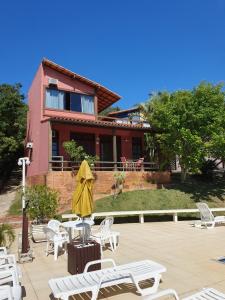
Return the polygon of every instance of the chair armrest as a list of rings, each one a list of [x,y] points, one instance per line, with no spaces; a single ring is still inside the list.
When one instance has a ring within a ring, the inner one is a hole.
[[[174,298],[177,300],[179,300],[179,298],[175,290],[173,289],[165,289],[167,290],[163,290],[159,292],[155,293],[151,295],[147,295],[142,298],[144,300],[151,300],[159,298],[167,295],[171,295],[175,297]]]
[[[4,255],[7,255],[7,251],[6,247],[0,247],[0,256],[2,251]]]
[[[84,272],[85,273],[87,273],[89,267],[96,264],[107,262],[111,262],[114,268],[115,266],[116,268],[116,264],[115,261],[112,259],[99,259],[101,260],[97,260],[89,262],[85,265]]]

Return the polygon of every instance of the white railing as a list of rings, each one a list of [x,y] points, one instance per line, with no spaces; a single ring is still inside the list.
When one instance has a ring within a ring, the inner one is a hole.
[[[100,217],[115,216],[113,217],[120,216],[139,216],[139,221],[140,223],[144,223],[144,216],[147,215],[171,215],[173,216],[173,220],[174,222],[178,222],[178,214],[187,213],[198,213],[199,211],[197,208],[195,209],[177,209],[159,210],[155,210],[135,211],[119,211],[105,212],[93,213],[92,216],[93,218]],[[72,219],[78,216],[75,214],[63,214],[61,219]],[[223,208],[211,208],[209,209],[213,212],[223,212],[225,211],[225,207]]]

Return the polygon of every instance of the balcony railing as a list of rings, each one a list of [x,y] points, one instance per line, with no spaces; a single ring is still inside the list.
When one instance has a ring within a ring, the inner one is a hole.
[[[158,170],[159,168],[158,164],[154,162],[143,162],[142,164],[136,163],[138,162],[134,160],[130,160],[124,163],[120,162],[122,161],[117,162],[109,161],[98,161],[93,165],[91,167],[92,170],[97,171],[151,171]],[[81,161],[74,162],[72,161],[68,161],[64,160],[63,156],[54,156],[50,162],[49,160],[49,170],[56,171],[74,171],[79,169],[81,162]]]
[[[111,117],[98,115],[97,118],[98,120],[102,121],[111,122],[119,124],[123,124],[136,125],[141,125],[143,127],[149,128],[151,127],[149,123],[143,120],[140,120],[125,118]]]

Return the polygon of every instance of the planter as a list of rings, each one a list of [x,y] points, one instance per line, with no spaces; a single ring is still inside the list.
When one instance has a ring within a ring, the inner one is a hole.
[[[46,236],[44,232],[44,228],[47,227],[47,224],[38,224],[40,225],[35,224],[31,224],[31,230],[32,238],[34,242],[42,242],[46,241]]]

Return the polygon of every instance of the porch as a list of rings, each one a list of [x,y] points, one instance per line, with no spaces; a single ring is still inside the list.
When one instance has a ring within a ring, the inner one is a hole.
[[[73,120],[62,120],[51,120],[50,127],[49,163],[48,170],[59,171],[69,171],[79,169],[80,161],[73,162],[65,151],[63,143],[67,141],[73,140],[80,146],[82,146],[87,155],[96,156],[99,158],[96,163],[91,168],[96,171],[150,171],[159,169],[157,161],[157,153],[154,153],[154,162],[150,158],[149,154],[146,150],[144,134],[151,131],[150,127],[145,127],[134,124],[129,124],[104,121],[96,122]]]

